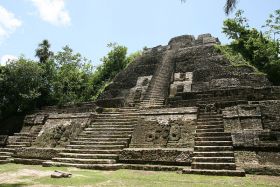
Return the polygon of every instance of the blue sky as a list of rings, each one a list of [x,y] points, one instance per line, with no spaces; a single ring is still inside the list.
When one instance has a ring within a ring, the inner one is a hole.
[[[63,46],[68,45],[76,52],[80,52],[84,56],[93,61],[94,66],[100,64],[99,59],[105,55],[108,51],[106,45],[110,42],[115,42],[127,46],[130,52],[136,51],[141,49],[145,46],[152,47],[159,45],[166,45],[171,38],[180,35],[187,34],[198,35],[204,33],[210,33],[214,36],[220,39],[222,43],[228,43],[227,38],[221,33],[223,20],[226,19],[223,9],[226,0],[187,0],[186,3],[181,3],[180,0],[0,0],[0,60],[4,61],[7,57],[12,58],[23,54],[28,58],[34,59],[34,51],[39,43],[44,39],[48,39],[52,46],[53,51],[59,51]],[[264,22],[270,13],[280,8],[280,0],[239,0],[238,9],[243,9],[248,19],[251,26],[259,28]]]

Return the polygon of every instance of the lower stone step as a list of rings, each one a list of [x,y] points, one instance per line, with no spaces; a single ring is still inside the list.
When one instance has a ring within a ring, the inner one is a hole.
[[[216,137],[219,136],[217,137],[226,136],[231,136],[231,133],[219,132],[204,132],[202,133],[197,133],[196,132],[195,137]]]
[[[232,146],[233,142],[232,144],[232,141],[195,141],[195,146]]]
[[[80,134],[78,138],[129,138],[132,136],[129,134],[130,135],[126,134],[120,135],[112,134]]]
[[[185,168],[187,167],[185,166],[180,166],[164,165],[156,165],[148,164],[150,165],[146,164],[123,164],[122,167],[122,169],[126,169],[139,170],[158,171],[181,171]]]
[[[29,146],[32,144],[29,142],[24,141],[20,141],[16,140],[18,141],[12,143],[12,145],[22,145]]]
[[[34,165],[40,165],[47,160],[36,159],[22,158],[15,158],[14,157],[13,162],[19,164]]]
[[[213,132],[224,132],[224,129],[222,128],[209,128],[207,129],[196,129],[196,133]]]
[[[217,170],[235,170],[236,168],[236,164],[234,163],[220,163],[204,162],[193,162],[191,166],[192,169],[200,169]]]
[[[6,159],[11,158],[11,156],[4,155],[0,155],[0,160],[8,160]]]
[[[199,125],[195,128],[198,129],[209,129],[222,128],[223,130],[224,126],[225,125]]]
[[[194,156],[197,157],[234,157],[234,152],[232,151],[220,151],[218,152],[193,152]]]
[[[115,164],[116,162],[116,160],[112,159],[92,159],[76,158],[66,158],[60,157],[62,158],[56,157],[52,159],[53,161],[58,162],[70,163],[87,164]]]
[[[102,150],[97,150],[81,149],[65,149],[64,148],[63,153],[74,153],[89,154],[119,154],[121,151],[121,149],[117,149],[105,150],[106,149]]]
[[[59,153],[60,158],[61,157],[72,158],[76,158],[91,159],[118,159],[118,155],[116,154],[89,154],[73,153]]]
[[[220,137],[218,136],[216,137],[195,137],[195,141],[232,141],[232,137],[230,136],[220,136]]]
[[[108,141],[102,141],[104,142],[98,141],[71,141],[71,145],[125,145],[128,143],[125,141],[114,141],[116,142]]]
[[[83,131],[79,136],[83,135],[81,136],[92,135],[92,136],[95,135],[99,136],[104,135],[109,135],[113,134],[114,135],[125,136],[129,135],[133,133],[133,130],[127,131],[109,131],[104,130],[100,131]]]
[[[232,151],[233,149],[233,147],[231,146],[195,146],[194,149],[195,152],[199,152],[199,151],[203,152],[212,151],[210,152],[223,151]]]
[[[0,155],[5,156],[10,156],[14,154],[11,152],[0,152]]]
[[[205,162],[218,163],[216,162],[223,163],[233,163],[235,162],[235,158],[233,157],[193,157],[193,161],[196,162]]]
[[[9,152],[14,153],[15,151],[15,149],[14,148],[10,148],[4,147],[6,148],[0,148],[0,152]]]
[[[121,141],[126,142],[131,138],[127,137],[129,138],[76,138],[75,141],[91,141],[100,142],[107,141],[105,142],[110,142]]]
[[[6,146],[8,148],[20,148],[29,147],[24,144],[19,144],[13,145],[15,144],[11,144]]]
[[[11,163],[11,160],[0,160],[0,164],[4,164]]]
[[[223,118],[223,115],[219,114],[209,114],[211,115],[207,114],[199,114],[199,118],[206,119],[220,118],[219,119]]]
[[[196,169],[183,169],[182,172],[182,174],[194,174],[207,175],[224,176],[232,176],[245,177],[245,175],[246,175],[244,170],[212,170]]]
[[[116,170],[121,169],[122,165],[123,164],[79,164],[67,163],[59,162],[47,161],[42,163],[42,166],[47,167],[53,166],[62,167],[62,166],[67,167],[75,167],[83,169],[87,169],[104,170]]]
[[[67,148],[80,149],[92,149],[97,150],[108,149],[106,150],[115,149],[122,149],[126,146],[122,145],[67,145]]]

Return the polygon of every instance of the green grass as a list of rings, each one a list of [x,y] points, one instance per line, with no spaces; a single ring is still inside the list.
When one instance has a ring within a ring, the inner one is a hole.
[[[190,175],[184,175],[173,172],[159,172],[139,171],[129,170],[107,171],[83,170],[74,168],[56,167],[46,167],[25,165],[8,164],[0,166],[0,186],[5,186],[9,187],[20,186],[51,186],[109,186],[116,187],[121,186],[130,187],[136,187],[140,186],[149,187],[169,187],[192,186],[198,187],[203,186],[213,186],[217,187],[232,186],[250,186],[254,187],[259,186],[279,186],[280,182],[280,177],[266,176],[257,176],[249,175],[246,177],[230,177],[212,176]],[[69,172],[73,175],[71,178],[53,179],[50,177],[50,173],[55,170]],[[8,183],[4,179],[8,177],[9,177]]]

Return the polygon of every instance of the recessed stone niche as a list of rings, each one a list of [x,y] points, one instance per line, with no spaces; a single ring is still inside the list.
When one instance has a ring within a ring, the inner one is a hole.
[[[141,76],[143,77],[138,77],[137,81],[136,86],[130,89],[128,97],[126,99],[126,103],[134,104],[135,103],[140,102],[143,98],[145,94],[150,82],[152,78],[152,76]]]
[[[187,92],[191,92],[192,88],[193,73],[191,72],[187,72],[183,73],[174,73],[174,81],[170,86],[170,97],[174,97],[177,93]]]

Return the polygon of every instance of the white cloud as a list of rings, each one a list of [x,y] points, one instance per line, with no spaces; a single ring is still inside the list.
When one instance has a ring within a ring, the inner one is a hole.
[[[22,22],[14,16],[15,15],[4,8],[4,7],[0,5],[0,42],[5,38],[9,37],[10,33],[11,34],[18,28],[22,25]]]
[[[68,12],[65,8],[65,0],[31,0],[38,10],[40,16],[42,20],[43,20],[57,26],[62,26],[60,25],[66,26],[70,25],[71,21],[71,20],[70,16]]]
[[[8,55],[3,55],[0,60],[0,65],[4,65],[3,66],[7,64],[8,63],[10,62],[8,61],[17,60],[18,58],[18,57],[11,55],[6,54]]]

